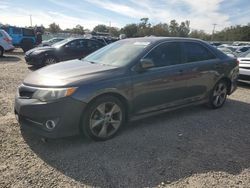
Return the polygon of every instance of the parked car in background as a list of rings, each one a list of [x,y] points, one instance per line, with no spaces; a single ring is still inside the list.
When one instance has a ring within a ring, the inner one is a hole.
[[[10,35],[12,39],[13,45],[17,47],[21,47],[24,52],[28,51],[28,50],[33,48],[35,46],[36,42],[36,36],[34,30],[35,29],[17,27],[11,26],[5,26],[1,28],[3,29]]]
[[[235,58],[236,56],[234,52],[228,48],[224,47],[218,47],[217,49],[229,56]]]
[[[42,41],[42,42],[39,46],[39,47],[46,46],[50,46],[54,44],[63,40],[65,39],[63,38],[53,38],[48,40]]]
[[[37,66],[43,66],[52,64],[63,61],[75,59],[82,58],[95,51],[101,48],[105,45],[104,44],[96,40],[80,38],[69,38],[62,41],[58,42],[51,46],[47,47],[39,47],[32,49],[25,53],[25,59],[27,63],[27,64]]]
[[[235,52],[235,53],[240,54],[245,52],[249,50],[250,48],[250,46],[240,46],[242,47],[238,47]]]
[[[223,44],[220,42],[209,42],[212,46],[217,47]]]
[[[238,57],[239,63],[239,78],[242,79],[246,80],[250,80],[250,50],[246,51],[248,52],[243,53]]]
[[[9,51],[14,50],[15,47],[12,44],[12,39],[8,34],[8,33],[1,29],[0,30],[0,57],[2,57],[5,51]]]
[[[108,45],[80,60],[74,60],[53,65],[40,69],[27,76],[19,88],[15,101],[15,112],[18,120],[24,129],[28,129],[46,137],[54,138],[73,135],[81,132],[86,136],[96,140],[106,140],[114,136],[127,120],[133,120],[190,105],[207,104],[214,109],[222,107],[227,98],[236,88],[238,73],[238,67],[237,60],[229,57],[207,43],[200,40],[180,38],[150,37],[126,39]]]

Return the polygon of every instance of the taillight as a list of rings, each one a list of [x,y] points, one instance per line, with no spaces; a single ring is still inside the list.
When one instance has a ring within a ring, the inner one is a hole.
[[[8,38],[4,38],[5,41],[10,44],[12,43],[12,40]]]
[[[236,60],[238,66],[240,62],[238,59],[237,59]]]

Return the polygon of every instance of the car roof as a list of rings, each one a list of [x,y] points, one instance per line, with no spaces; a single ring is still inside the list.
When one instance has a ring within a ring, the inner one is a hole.
[[[150,42],[154,43],[155,42],[170,41],[194,41],[205,42],[205,41],[198,39],[192,38],[176,37],[163,37],[149,36],[151,37],[146,37],[134,38],[122,39],[125,40],[129,40],[143,42]]]

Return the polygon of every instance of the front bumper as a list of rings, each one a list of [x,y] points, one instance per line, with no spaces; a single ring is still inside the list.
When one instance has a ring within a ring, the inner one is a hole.
[[[41,65],[42,63],[42,58],[37,56],[28,55],[24,55],[26,56],[24,57],[27,64],[30,65]]]
[[[52,102],[41,102],[35,99],[24,99],[16,97],[15,100],[15,112],[18,121],[23,128],[45,137],[50,138],[57,138],[75,135],[80,133],[79,126],[82,114],[86,105],[86,104],[73,98],[69,97]],[[48,120],[53,120],[55,123],[55,127],[52,129],[48,129],[45,125]]]

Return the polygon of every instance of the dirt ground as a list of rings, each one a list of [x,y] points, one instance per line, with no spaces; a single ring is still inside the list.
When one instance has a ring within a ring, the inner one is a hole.
[[[40,137],[27,132],[21,131],[19,125],[16,121],[13,112],[13,102],[17,86],[21,83],[23,78],[31,71],[24,62],[23,55],[20,51],[15,51],[0,59],[0,187],[116,187],[188,187],[192,188],[199,187],[250,187],[250,85],[241,83],[237,91],[229,97],[224,107],[217,110],[211,110],[203,106],[191,107],[171,112],[134,122],[128,123],[116,137],[105,142],[90,142],[79,136],[54,140],[44,143],[40,139]]]

